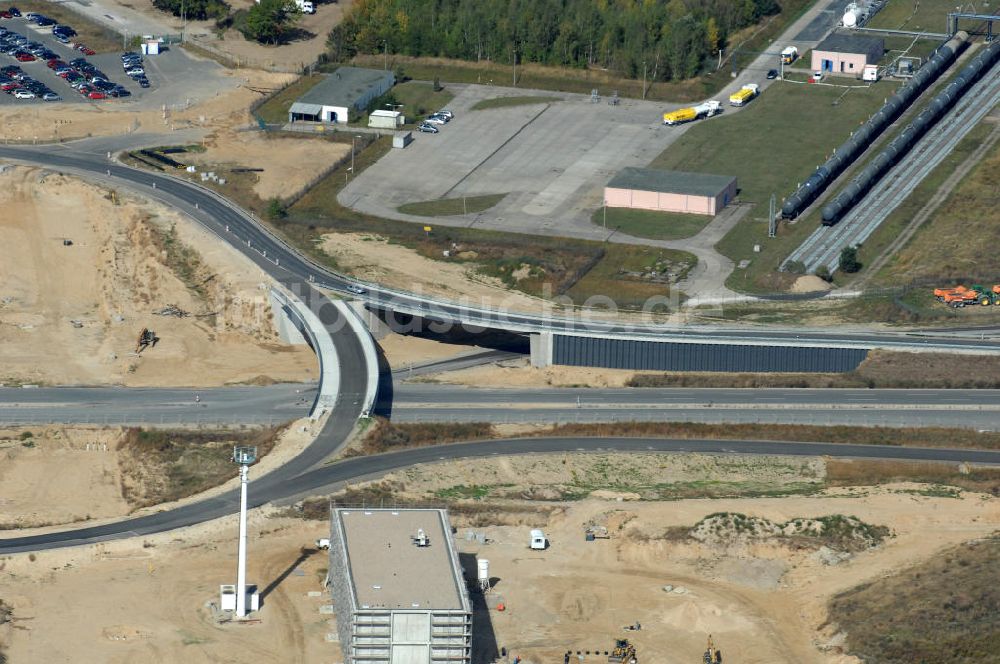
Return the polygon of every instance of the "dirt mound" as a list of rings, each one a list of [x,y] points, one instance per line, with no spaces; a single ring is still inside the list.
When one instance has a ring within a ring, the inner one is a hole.
[[[789,290],[793,293],[800,293],[823,292],[831,290],[831,284],[819,277],[814,275],[803,275],[796,279]]]
[[[688,533],[691,538],[706,544],[730,544],[745,543],[755,540],[772,540],[809,545],[818,548],[823,546],[842,551],[858,551],[877,546],[891,533],[887,527],[868,524],[852,516],[835,515],[813,518],[795,518],[783,523],[777,523],[765,518],[736,513],[718,513],[707,516],[697,523]]]

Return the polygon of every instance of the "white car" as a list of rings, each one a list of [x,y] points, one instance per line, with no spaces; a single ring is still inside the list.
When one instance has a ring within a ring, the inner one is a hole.
[[[13,92],[15,98],[22,99],[31,99],[35,98],[35,94],[29,90],[23,89],[18,89]]]
[[[454,118],[454,113],[449,110],[443,109],[435,113],[434,115],[446,117],[449,120]]]
[[[818,81],[822,80],[824,74],[820,71],[816,71],[813,73],[813,77],[814,81]]]
[[[425,122],[437,125],[443,125],[447,123],[448,119],[441,116],[432,115],[426,118]]]
[[[357,294],[362,294],[367,293],[365,289],[356,285],[351,284],[347,286],[347,290],[352,293]]]

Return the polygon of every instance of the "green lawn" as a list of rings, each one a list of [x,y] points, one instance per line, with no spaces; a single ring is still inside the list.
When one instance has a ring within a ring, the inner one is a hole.
[[[606,228],[615,229],[623,233],[641,238],[671,240],[689,238],[701,231],[714,218],[707,215],[686,214],[623,208],[602,208],[595,210],[592,216],[593,223]]]
[[[323,75],[316,74],[301,77],[271,97],[256,110],[256,116],[271,124],[283,124],[287,122],[290,107],[296,100],[321,81],[324,77]]]
[[[884,8],[869,21],[866,27],[878,28],[899,29],[945,33],[947,28],[947,13],[955,10],[961,3],[950,0],[889,0]],[[968,7],[965,11],[972,11]]]
[[[399,103],[404,105],[402,110],[407,120],[407,125],[414,125],[428,115],[445,108],[455,95],[446,87],[436,92],[432,83],[420,81],[407,81],[393,87],[391,93]]]
[[[528,105],[550,103],[561,101],[561,98],[549,96],[513,96],[509,97],[499,97],[480,100],[470,108],[474,111]]]
[[[491,208],[498,204],[507,194],[488,195],[434,200],[404,204],[397,208],[401,213],[430,217],[460,215],[470,213],[477,213]]]
[[[791,275],[775,274],[778,264],[816,227],[805,218],[792,225],[781,223],[777,238],[767,238],[767,211],[770,194],[776,194],[778,206],[850,133],[880,107],[897,86],[893,82],[878,82],[870,88],[857,88],[846,91],[832,87],[779,83],[770,87],[746,109],[737,114],[698,123],[652,162],[651,167],[737,176],[741,201],[755,203],[755,209],[717,245],[718,250],[735,261],[751,260],[747,270],[737,270],[727,282],[730,287],[744,292],[770,292],[787,287]],[[755,244],[761,247],[761,253],[754,252]]]

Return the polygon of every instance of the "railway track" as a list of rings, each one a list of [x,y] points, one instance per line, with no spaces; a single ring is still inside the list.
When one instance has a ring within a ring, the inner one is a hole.
[[[968,90],[933,128],[918,141],[903,161],[893,167],[868,195],[864,198],[834,226],[819,226],[786,260],[783,267],[794,261],[801,262],[809,274],[824,266],[832,273],[839,267],[840,252],[846,247],[863,243],[951,151],[972,128],[1000,102],[1000,65],[996,65]]]

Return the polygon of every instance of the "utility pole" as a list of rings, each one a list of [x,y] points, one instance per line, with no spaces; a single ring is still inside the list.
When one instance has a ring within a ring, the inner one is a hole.
[[[646,96],[646,81],[647,67],[647,63],[644,59],[643,64],[643,74],[642,95],[642,99],[645,100]]]
[[[387,40],[384,40],[384,69],[386,72],[388,68],[387,55]]]
[[[512,45],[512,63],[513,87],[516,87],[516,40]]]
[[[233,456],[233,461],[240,465],[240,476],[241,488],[238,557],[238,571],[236,593],[236,617],[241,618],[247,616],[246,595],[246,568],[247,546],[247,503],[248,467],[256,461],[256,447],[234,447]]]

